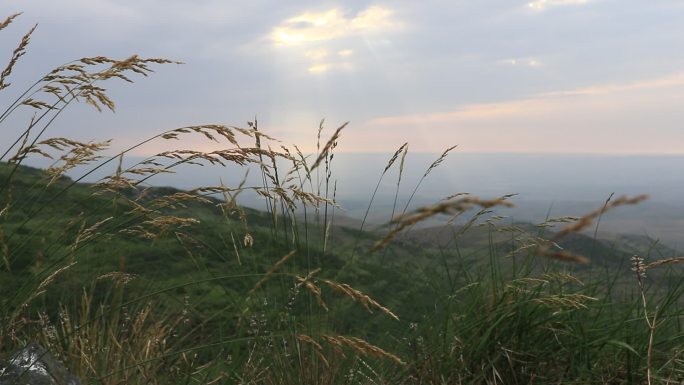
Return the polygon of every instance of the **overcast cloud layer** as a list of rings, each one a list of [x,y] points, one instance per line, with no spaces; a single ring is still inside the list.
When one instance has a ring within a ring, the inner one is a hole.
[[[255,0],[249,2],[170,0],[6,0],[0,3],[1,17],[21,10],[24,14],[0,34],[2,53],[6,59],[22,35],[34,22],[39,24],[27,53],[12,78],[13,86],[0,95],[3,105],[26,85],[54,67],[76,58],[99,55],[123,58],[133,54],[182,60],[185,65],[160,67],[152,77],[137,80],[136,84],[111,86],[117,106],[117,114],[102,114],[80,107],[66,113],[55,127],[58,132],[86,139],[114,137],[118,147],[134,143],[163,129],[197,123],[222,123],[241,126],[256,115],[265,131],[289,143],[297,143],[306,150],[314,148],[318,121],[325,117],[329,128],[351,120],[340,144],[340,151],[392,151],[407,140],[413,150],[437,152],[454,143],[464,152],[684,153],[684,3],[680,1],[606,0],[359,1],[349,2]],[[17,133],[5,128],[0,134],[2,143],[15,138]]]

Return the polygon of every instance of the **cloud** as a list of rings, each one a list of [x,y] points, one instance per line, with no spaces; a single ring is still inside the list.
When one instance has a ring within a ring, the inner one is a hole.
[[[532,57],[524,57],[522,58],[514,58],[504,59],[497,62],[497,64],[503,65],[514,66],[535,67],[539,67],[544,64],[539,59]]]
[[[329,54],[328,50],[326,49],[313,49],[315,50],[310,50],[306,52],[305,51],[305,56],[313,60],[321,60],[326,58]]]
[[[350,49],[348,49],[338,50],[337,55],[340,57],[349,57],[353,55],[354,53],[354,51]]]
[[[328,71],[330,68],[330,66],[331,65],[323,63],[325,64],[316,64],[309,67],[308,70],[311,73],[320,73]]]
[[[537,10],[543,10],[547,8],[556,6],[573,5],[580,5],[587,4],[590,0],[537,0],[527,3],[527,7]]]
[[[109,18],[116,18],[120,20],[129,20],[133,19],[138,20],[143,16],[136,7],[111,0],[94,0],[90,1],[74,0],[66,0],[58,2],[47,0],[38,0],[30,2],[15,0],[10,0],[4,5],[14,6],[23,12],[30,15],[37,14],[49,14],[56,15],[69,19],[94,19],[103,20]]]
[[[629,91],[633,91],[671,87],[684,85],[684,72],[680,72],[671,75],[657,78],[619,84],[609,84],[590,87],[581,88],[573,90],[553,92],[542,94],[542,96],[550,97],[559,96],[603,95],[618,93]]]
[[[396,18],[393,10],[385,7],[372,5],[353,14],[349,14],[338,8],[334,8],[320,12],[307,11],[288,18],[281,22],[269,32],[268,39],[272,46],[280,52],[304,56],[306,60],[307,72],[314,74],[326,73],[332,70],[351,70],[357,67],[352,63],[352,59],[361,59],[356,48],[359,43],[367,44],[369,38],[377,38],[402,29],[406,25]]]
[[[392,10],[378,6],[371,6],[353,16],[348,17],[337,7],[324,12],[306,12],[287,19],[271,31],[271,39],[274,44],[280,46],[290,46],[322,41],[326,41],[353,36],[391,30],[402,27],[402,23],[395,19]]]
[[[602,85],[534,95],[528,98],[489,103],[467,104],[449,111],[391,116],[372,119],[360,124],[357,137],[347,138],[361,151],[389,151],[395,145],[394,138],[410,141],[414,149],[420,151],[433,151],[446,143],[460,144],[463,151],[505,152],[630,153],[683,153],[679,145],[684,138],[680,123],[684,116],[680,106],[684,96],[684,72],[668,76],[635,82]],[[654,135],[655,130],[661,134]]]
[[[354,51],[350,49],[345,49],[337,51],[333,56],[327,49],[313,49],[305,52],[305,56],[310,59],[312,63],[307,69],[309,73],[316,74],[320,74],[325,73],[331,70],[344,70],[348,71],[354,68],[353,64],[349,60],[354,53]]]

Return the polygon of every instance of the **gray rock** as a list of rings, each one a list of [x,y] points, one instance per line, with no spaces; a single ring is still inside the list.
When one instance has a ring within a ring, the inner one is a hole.
[[[68,372],[68,370],[47,351],[35,342],[9,355],[8,359],[0,363],[0,385],[80,385],[80,381]]]

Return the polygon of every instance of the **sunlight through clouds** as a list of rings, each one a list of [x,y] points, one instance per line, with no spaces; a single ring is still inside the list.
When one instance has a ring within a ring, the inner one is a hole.
[[[537,10],[543,10],[547,8],[555,6],[570,5],[580,5],[587,4],[590,0],[536,0],[528,3],[527,4],[528,7]]]
[[[328,50],[324,49],[313,49],[315,50],[310,50],[305,53],[305,56],[312,59],[313,60],[320,60],[325,59],[328,55]]]
[[[378,32],[401,27],[401,23],[393,18],[393,12],[389,9],[378,6],[372,6],[351,17],[346,17],[341,10],[336,8],[323,12],[306,12],[286,20],[272,31],[271,37],[275,45],[288,46],[313,42],[324,41],[361,34]]]
[[[511,66],[534,67],[539,67],[544,64],[538,59],[533,57],[528,57],[526,58],[511,58],[498,61],[497,64]]]
[[[348,57],[352,55],[353,55],[354,51],[350,49],[345,49],[337,52],[338,56],[343,57]]]
[[[354,56],[356,51],[351,47],[359,43],[349,39],[389,33],[401,29],[404,24],[395,18],[394,11],[388,8],[379,6],[370,6],[353,14],[347,13],[337,7],[321,12],[305,12],[287,19],[282,22],[270,32],[269,38],[274,47],[287,50],[302,55],[308,59],[308,72],[320,74],[334,69],[349,70],[355,67],[349,60]]]
[[[308,71],[312,73],[321,73],[327,71],[330,67],[330,65],[326,64],[316,64],[318,65],[313,65],[308,68]]]

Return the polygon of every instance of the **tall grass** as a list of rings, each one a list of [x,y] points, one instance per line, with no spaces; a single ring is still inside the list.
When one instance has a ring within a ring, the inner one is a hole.
[[[679,383],[683,378],[681,298],[684,288],[678,257],[645,261],[650,256],[636,256],[629,262],[619,251],[603,249],[623,262],[598,274],[583,265],[598,257],[565,250],[561,244],[618,206],[639,203],[645,196],[611,198],[600,208],[580,218],[552,218],[535,227],[506,222],[494,209],[512,206],[512,194],[489,200],[459,193],[431,206],[409,210],[411,201],[425,179],[455,147],[445,150],[418,180],[400,213],[397,207],[408,144],[398,149],[382,171],[358,230],[335,227],[336,185],[333,170],[336,148],[346,123],[328,134],[319,124],[317,153],[307,157],[297,146],[286,147],[259,130],[256,119],[243,127],[209,124],[168,129],[120,152],[107,155],[111,141],[87,143],[49,135],[53,122],[72,104],[83,101],[102,111],[116,108],[104,87],[110,82],[150,74],[153,65],[180,64],[166,59],[131,57],[119,60],[102,57],[84,58],[59,66],[19,93],[0,116],[0,128],[16,115],[30,109],[26,129],[2,150],[0,169],[0,290],[0,356],[37,340],[88,384],[215,384],[452,384]],[[172,173],[180,166],[242,167],[260,172],[260,184],[214,185],[186,191],[152,188],[156,175]],[[381,181],[399,160],[390,224],[380,233],[363,232]],[[452,235],[445,244],[420,246],[420,223],[446,217],[444,230]],[[0,92],[12,91],[8,80],[27,48],[35,28],[22,36],[0,78]],[[226,146],[221,150],[207,152],[172,148],[176,140],[192,135]],[[164,142],[169,148],[128,167],[127,154],[151,142]],[[263,213],[239,205],[240,194],[256,194],[266,202]],[[40,173],[21,166],[32,156],[54,158],[52,166]],[[80,183],[108,166],[116,166],[112,174],[87,185]],[[475,247],[467,239],[482,237],[487,241]],[[17,14],[0,23],[0,30],[9,27]]]
[[[211,383],[225,381],[244,383],[328,383],[360,365],[367,369],[373,359],[401,360],[366,340],[341,334],[327,324],[327,311],[335,301],[323,298],[336,291],[370,310],[370,305],[393,314],[371,297],[343,283],[319,279],[334,207],[331,164],[342,126],[335,131],[310,164],[299,149],[273,150],[275,140],[258,130],[256,119],[245,128],[215,124],[183,127],[165,131],[111,156],[102,155],[110,145],[109,141],[85,143],[65,138],[48,137],[53,121],[74,102],[84,101],[101,111],[116,108],[103,87],[112,80],[133,81],[132,76],[150,74],[150,65],[177,63],[171,60],[133,56],[120,60],[103,57],[84,58],[58,67],[39,79],[10,104],[0,118],[0,124],[27,108],[36,110],[22,134],[6,148],[0,160],[7,161],[0,190],[2,201],[2,245],[5,282],[0,310],[0,351],[10,351],[37,339],[59,355],[74,372],[90,383]],[[147,187],[157,174],[173,172],[179,165],[256,166],[263,176],[261,186],[208,186],[185,192],[162,193]],[[128,273],[129,265],[146,263],[124,253],[146,243],[150,251],[160,249],[184,253],[198,271],[167,279],[165,288],[141,275]],[[224,143],[225,149],[208,152],[172,148],[125,168],[127,153],[152,141],[172,141],[188,135],[199,135],[210,141]],[[236,197],[246,191],[264,197],[270,231],[266,234],[250,229],[246,211],[237,204]],[[302,226],[298,221],[300,207],[310,207],[324,221],[319,243],[313,240],[307,215]],[[57,159],[45,174],[30,175],[22,165],[30,155]],[[23,36],[0,80],[3,89],[9,85],[6,81],[27,48],[33,29]],[[89,186],[90,194],[76,188],[77,183],[109,164],[119,163],[114,173]],[[220,239],[211,239],[198,229],[203,212],[213,220],[212,224],[231,231],[229,242],[215,228],[209,230]],[[105,245],[122,248],[118,261],[93,261]],[[218,274],[216,260],[235,270],[234,274]],[[312,173],[324,166],[323,194],[320,181],[313,181]],[[78,267],[91,268],[95,262],[113,270],[85,272]],[[194,303],[184,294],[194,290],[205,297]],[[287,173],[279,169],[279,159],[292,164]],[[306,230],[306,253],[302,255],[301,229]],[[60,218],[59,212],[78,213],[74,218]],[[18,14],[4,20],[2,28],[9,26]],[[66,180],[65,173],[87,170]],[[215,214],[222,213],[225,223],[216,223]],[[225,260],[230,251],[235,253],[235,260]],[[37,250],[34,241],[45,239]],[[21,196],[13,195],[14,189],[21,189]],[[115,281],[107,290],[106,279]]]

